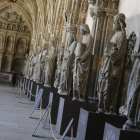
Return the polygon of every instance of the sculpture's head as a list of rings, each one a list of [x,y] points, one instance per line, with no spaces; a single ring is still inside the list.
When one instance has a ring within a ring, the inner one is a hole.
[[[42,52],[41,51],[41,46],[38,46],[38,53]]]
[[[47,44],[45,43],[43,44],[42,45],[42,50],[45,50],[47,48]]]
[[[81,24],[80,27],[80,33],[83,35],[87,34],[85,33],[90,33],[90,30],[88,25],[86,24]]]
[[[125,15],[122,13],[118,13],[118,14],[114,16],[113,30],[118,31],[124,30],[126,27],[125,19]]]
[[[58,49],[58,51],[63,51],[64,49],[64,45],[60,45]]]
[[[49,41],[49,47],[54,46],[55,48],[55,43],[56,43],[54,39],[53,39]]]
[[[70,45],[73,41],[76,41],[76,33],[74,31],[70,31],[68,35],[68,43],[69,47]]]

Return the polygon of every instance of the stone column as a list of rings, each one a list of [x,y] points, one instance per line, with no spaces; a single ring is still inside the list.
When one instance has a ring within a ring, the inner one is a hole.
[[[89,81],[90,81],[89,83],[91,84],[89,89],[88,90],[88,97],[90,100],[97,99],[98,99],[97,90],[97,88],[98,74],[102,64],[103,54],[104,48],[107,42],[110,40],[114,33],[113,28],[113,16],[118,13],[118,10],[117,10],[111,7],[114,7],[109,5],[111,4],[112,5],[111,1],[108,0],[108,4],[107,5],[107,1],[101,1],[103,2],[97,1],[95,3],[93,0],[90,0],[90,3],[90,4],[94,5],[90,7],[90,14],[93,19],[93,24],[91,33],[92,33],[94,39],[93,42],[93,53],[94,57],[93,61],[92,72]],[[92,1],[94,2],[92,3],[91,3]]]

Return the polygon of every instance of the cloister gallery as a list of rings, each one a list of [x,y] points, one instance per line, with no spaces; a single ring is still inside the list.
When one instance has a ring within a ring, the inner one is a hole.
[[[140,7],[140,0],[45,0],[0,0],[0,140],[77,140],[140,140]]]

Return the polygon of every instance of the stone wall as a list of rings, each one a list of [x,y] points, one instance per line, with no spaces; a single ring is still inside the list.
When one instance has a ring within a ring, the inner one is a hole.
[[[30,32],[27,25],[25,21],[23,20],[22,15],[20,15],[12,9],[9,7],[1,11],[0,12],[0,71],[7,72],[9,72],[13,71],[17,73],[21,73],[23,72],[24,60],[25,56],[29,51],[30,41],[31,35],[30,37]]]
[[[126,30],[128,38],[133,31],[136,33],[137,37],[139,37],[140,35],[140,7],[139,9],[140,4],[140,0],[120,0],[119,8],[119,12],[124,13],[126,16],[126,20],[127,26]]]

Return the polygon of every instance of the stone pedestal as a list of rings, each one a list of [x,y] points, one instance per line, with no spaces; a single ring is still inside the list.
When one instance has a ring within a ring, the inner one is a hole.
[[[68,125],[72,118],[74,118],[73,128],[73,132],[74,130],[73,136],[76,137],[77,130],[79,118],[80,110],[80,108],[83,108],[88,110],[95,111],[96,109],[96,105],[92,103],[82,102],[74,101],[73,102],[71,97],[63,98],[61,97],[60,99],[58,113],[56,127],[56,131],[61,135],[63,134]],[[71,134],[70,131],[67,135],[68,136],[72,135]]]
[[[1,83],[5,83],[12,84],[13,77],[13,73],[4,72],[0,72],[0,81]]]
[[[95,2],[91,0],[91,1],[88,2],[91,4],[90,7],[89,12],[90,10],[90,14],[93,19],[92,31],[91,32],[93,36],[94,40],[93,41],[93,53],[94,57],[91,74],[90,81],[91,81],[90,86],[91,87],[92,87],[89,92],[88,96],[90,99],[94,99],[98,98],[96,88],[97,90],[97,84],[99,71],[101,67],[103,58],[103,54],[104,48],[106,44],[112,37],[115,32],[113,30],[113,16],[118,13],[117,7],[119,2],[115,3],[115,7],[113,1],[105,0],[107,1],[97,1]]]
[[[123,130],[119,127],[115,127],[114,125],[111,125],[107,123],[105,125],[104,135],[103,140],[139,140],[140,138],[140,131],[133,131]]]
[[[80,113],[78,125],[78,128],[77,133],[76,140],[103,140],[103,136],[104,132],[105,122],[111,123],[112,124],[118,127],[122,127],[125,122],[127,118],[125,117],[118,116],[112,115],[108,115],[100,114],[92,112],[82,109],[81,108]],[[113,140],[115,139],[111,139],[109,140]]]

